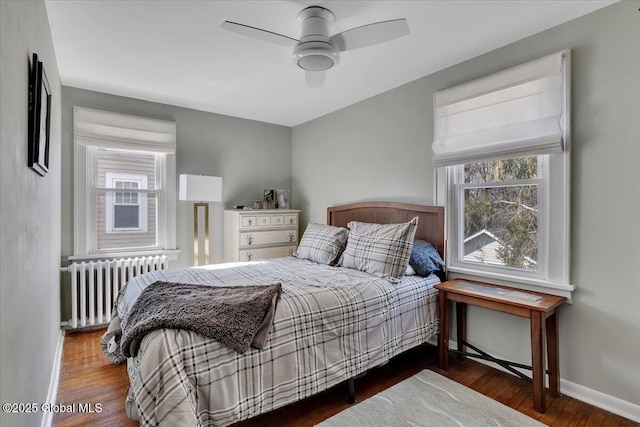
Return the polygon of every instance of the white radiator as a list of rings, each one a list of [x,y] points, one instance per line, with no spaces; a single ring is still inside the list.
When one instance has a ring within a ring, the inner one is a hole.
[[[62,322],[62,326],[71,329],[102,325],[110,322],[113,304],[117,297],[120,290],[130,278],[151,271],[168,269],[169,260],[166,255],[83,262],[75,262],[60,270],[71,272],[71,319]]]

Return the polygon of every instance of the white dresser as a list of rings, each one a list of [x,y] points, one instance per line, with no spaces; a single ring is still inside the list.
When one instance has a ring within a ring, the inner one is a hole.
[[[298,240],[299,210],[280,209],[246,210],[226,209],[224,213],[223,262],[248,261],[289,256],[297,249]]]

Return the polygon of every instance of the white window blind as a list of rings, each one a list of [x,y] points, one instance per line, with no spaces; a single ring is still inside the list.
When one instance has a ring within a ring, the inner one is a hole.
[[[144,151],[159,153],[174,154],[176,149],[176,122],[166,121],[96,110],[80,107],[74,107],[74,136],[77,144],[94,146],[102,148]]]
[[[566,50],[457,86],[434,93],[434,119],[433,164],[437,167],[511,157],[557,153],[568,150],[566,134],[569,121],[569,83],[570,51]]]

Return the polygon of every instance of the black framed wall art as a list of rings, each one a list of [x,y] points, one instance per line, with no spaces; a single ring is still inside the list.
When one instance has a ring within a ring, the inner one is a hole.
[[[49,170],[50,121],[51,111],[51,91],[44,67],[43,63],[38,60],[38,55],[34,53],[32,59],[29,74],[29,87],[28,102],[29,106],[28,127],[28,166],[42,176],[45,176]]]

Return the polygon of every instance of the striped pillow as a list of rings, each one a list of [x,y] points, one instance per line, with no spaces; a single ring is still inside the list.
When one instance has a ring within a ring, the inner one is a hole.
[[[346,228],[313,223],[309,223],[304,233],[297,250],[296,258],[307,259],[321,264],[334,265],[340,256],[345,246],[349,232]]]
[[[383,278],[400,279],[404,276],[410,257],[418,220],[417,216],[410,221],[402,224],[374,224],[351,221],[347,226],[350,230],[346,248],[343,255],[342,266],[357,269]]]

